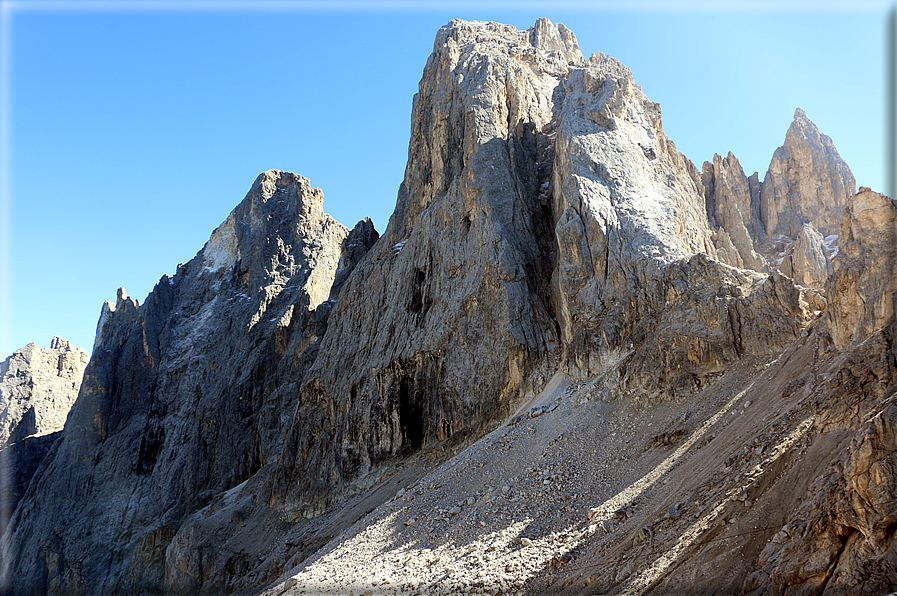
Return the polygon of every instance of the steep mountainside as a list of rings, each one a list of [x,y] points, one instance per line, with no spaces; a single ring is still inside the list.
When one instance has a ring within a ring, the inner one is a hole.
[[[757,172],[747,178],[737,159],[731,153],[725,158],[715,155],[712,162],[704,162],[702,177],[708,217],[716,230],[714,241],[719,251],[720,260],[734,266],[760,271],[774,268],[804,286],[821,290],[831,270],[831,259],[837,251],[838,230],[846,200],[855,193],[855,180],[848,166],[840,157],[831,139],[820,132],[802,109],[797,108],[783,145],[774,152],[769,168],[761,185]]]
[[[48,348],[40,348],[32,343],[16,351],[0,364],[0,447],[34,434],[45,434],[62,429],[69,410],[77,397],[88,358],[85,350],[59,337],[54,337]]]
[[[891,468],[869,466],[893,452],[884,407],[892,387],[893,253],[886,245],[894,226],[893,201],[865,189],[852,199],[854,180],[832,144],[799,109],[764,181],[746,176],[732,154],[697,169],[663,133],[659,105],[649,100],[620,61],[600,54],[584,59],[571,30],[542,18],[527,32],[495,23],[452,21],[439,31],[414,100],[408,162],[393,216],[381,238],[366,219],[350,231],[323,212],[322,193],[300,175],[266,171],[194,259],[160,281],[142,305],[120,293],[102,308],[94,350],[77,402],[9,522],[3,575],[8,591],[26,594],[215,594],[388,592],[622,592],[710,590],[810,590],[840,565],[835,586],[887,584],[892,518],[849,499],[887,499],[868,487],[894,483]],[[757,514],[772,521],[749,540],[724,522]],[[832,518],[849,501],[864,520]],[[882,565],[867,570],[856,562],[870,552]],[[828,559],[818,564],[811,545],[824,543]],[[748,514],[736,508],[750,501],[766,503]],[[851,469],[843,481],[832,470]]]
[[[173,277],[164,276],[141,306],[120,289],[116,303],[103,305],[93,355],[60,443],[46,461],[11,521],[15,534],[15,584],[53,593],[133,593],[162,590],[165,572],[165,548],[187,514],[205,505],[212,497],[244,481],[277,455],[306,365],[313,360],[333,302],[328,301],[341,266],[352,267],[359,245],[376,238],[365,234],[371,223],[363,222],[352,232],[322,212],[322,193],[301,176],[271,170],[259,176],[246,198],[213,234],[203,249]]]
[[[0,364],[0,536],[5,530],[9,518],[27,487],[35,471],[59,435],[69,411],[77,397],[88,358],[86,351],[57,336],[51,340],[49,348],[40,348],[32,343],[16,351]]]

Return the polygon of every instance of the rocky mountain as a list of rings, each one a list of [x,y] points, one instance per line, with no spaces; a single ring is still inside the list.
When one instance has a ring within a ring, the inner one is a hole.
[[[831,139],[820,132],[802,109],[797,108],[783,145],[775,151],[762,185],[757,172],[746,178],[737,158],[731,153],[724,159],[717,155],[703,166],[702,179],[709,221],[716,229],[714,240],[719,252],[720,260],[734,266],[760,271],[774,268],[803,286],[821,290],[832,269],[830,261],[837,249],[838,230],[846,200],[855,193],[855,180],[848,166],[840,157]]]
[[[11,593],[43,594],[406,593],[634,593],[730,592],[817,593],[831,581],[832,589],[890,589],[892,529],[887,504],[893,474],[885,463],[895,449],[888,425],[894,363],[894,201],[865,189],[853,197],[853,178],[833,146],[800,109],[762,184],[730,154],[696,168],[663,133],[659,104],[649,101],[621,62],[597,53],[585,59],[571,30],[542,18],[526,32],[495,23],[453,21],[439,31],[413,104],[408,162],[393,216],[381,238],[367,219],[350,230],[323,213],[323,194],[302,176],[266,171],[193,260],[161,279],[142,305],[123,292],[102,308],[93,355],[62,435],[39,466],[3,537],[5,588]]]
[[[16,442],[35,434],[46,434],[62,429],[69,410],[77,397],[89,355],[85,350],[59,337],[53,337],[48,348],[40,348],[33,342],[15,352],[0,364],[0,447]]]
[[[55,335],[48,348],[40,348],[33,342],[15,352],[0,364],[0,467],[5,471],[0,481],[0,533],[4,532],[10,516],[28,485],[36,469],[60,434],[69,411],[77,397],[89,354],[83,349]]]

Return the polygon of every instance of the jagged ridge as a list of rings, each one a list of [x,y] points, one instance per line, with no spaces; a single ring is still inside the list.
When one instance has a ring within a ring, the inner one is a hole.
[[[295,174],[267,171],[194,259],[161,280],[142,306],[123,293],[101,313],[93,359],[65,431],[17,510],[7,537],[16,549],[11,564],[19,585],[45,592],[253,593],[318,550],[326,541],[444,459],[505,421],[564,374],[589,383],[589,397],[672,409],[697,391],[712,392],[721,374],[741,361],[756,362],[789,346],[825,305],[820,292],[794,283],[799,270],[817,282],[828,274],[809,261],[821,238],[803,225],[809,211],[792,209],[802,185],[775,182],[801,176],[801,155],[808,153],[819,179],[832,180],[825,213],[842,209],[851,184],[825,139],[800,111],[763,184],[745,177],[733,156],[699,172],[663,134],[659,106],[646,98],[625,66],[603,54],[584,59],[572,31],[541,18],[528,32],[493,23],[453,21],[440,30],[414,102],[408,164],[389,226],[381,239],[366,220],[351,232],[323,213],[321,192]],[[765,271],[770,249],[757,245],[797,219],[789,272]],[[872,329],[893,313],[882,307],[862,316]],[[77,496],[65,501],[49,498],[62,493]]]

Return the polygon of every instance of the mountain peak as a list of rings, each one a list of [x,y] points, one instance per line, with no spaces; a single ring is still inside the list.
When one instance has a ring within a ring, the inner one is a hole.
[[[761,194],[762,210],[766,232],[771,236],[782,234],[794,238],[800,231],[804,222],[808,221],[825,236],[838,233],[843,208],[848,198],[855,193],[855,180],[848,166],[840,156],[831,138],[821,132],[801,108],[796,108],[794,120],[786,133],[784,144],[775,151],[765,178]]]

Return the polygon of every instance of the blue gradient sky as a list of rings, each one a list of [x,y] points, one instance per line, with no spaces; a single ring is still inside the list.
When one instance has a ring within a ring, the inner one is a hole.
[[[662,104],[664,131],[698,167],[715,153],[734,152],[748,173],[765,171],[798,106],[832,139],[861,185],[883,190],[884,19],[890,3],[616,3],[462,2],[435,4],[401,3],[267,3],[262,10],[250,4],[75,2],[3,2],[3,202],[0,244],[5,247],[1,300],[0,359],[32,340],[42,347],[58,334],[90,350],[101,305],[122,285],[141,302],[161,276],[192,258],[264,169],[277,168],[300,173],[324,190],[325,209],[348,227],[368,215],[382,233],[393,210],[406,159],[412,99],[438,28],[453,18],[501,21],[525,30],[543,15],[574,30],[584,55],[599,51],[623,60],[649,98]]]

